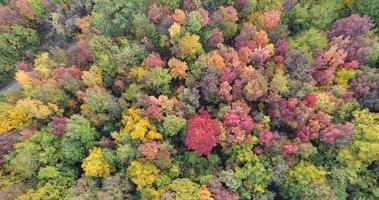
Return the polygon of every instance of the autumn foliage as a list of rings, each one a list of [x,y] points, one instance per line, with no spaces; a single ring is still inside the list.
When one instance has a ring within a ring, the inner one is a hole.
[[[379,155],[379,61],[378,0],[187,0],[87,0],[83,1],[61,0],[0,0],[0,86],[14,78],[21,88],[0,93],[0,199],[35,200],[97,199],[112,200],[274,200],[278,199],[313,200],[370,200],[379,199],[378,179]]]

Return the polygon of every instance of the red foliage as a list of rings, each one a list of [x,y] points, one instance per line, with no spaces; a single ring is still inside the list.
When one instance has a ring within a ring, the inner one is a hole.
[[[67,124],[69,119],[65,117],[52,117],[51,127],[53,134],[57,135],[58,136],[63,136],[66,132]]]
[[[348,69],[356,69],[358,68],[360,64],[359,65],[359,61],[355,60],[352,61],[347,63],[346,62],[343,66],[343,68]]]
[[[254,49],[254,50],[252,54],[252,59],[255,65],[259,66],[263,66],[267,59],[270,57],[270,53],[268,49],[264,48],[258,48]]]
[[[204,25],[209,25],[210,22],[209,15],[208,11],[202,8],[201,7],[198,11],[202,17],[203,19]]]
[[[15,5],[19,13],[24,16],[30,19],[33,19],[34,18],[34,14],[28,2],[28,0],[16,0]]]
[[[314,62],[311,67],[313,71],[312,74],[313,78],[320,84],[323,84],[334,79],[334,73],[336,69],[337,68],[333,66],[325,65],[325,62],[324,57],[322,52],[317,52],[316,55]]]
[[[276,51],[279,55],[285,55],[289,48],[289,47],[288,43],[284,40],[282,39],[280,39],[275,43]]]
[[[297,131],[297,136],[300,140],[302,142],[308,142],[310,141],[311,133],[310,128],[309,126],[305,126],[303,127]]]
[[[16,70],[19,71],[23,71],[27,72],[32,70],[32,66],[24,61],[21,61],[17,63],[16,66]]]
[[[237,192],[233,192],[229,190],[224,187],[223,186],[221,182],[212,180],[214,181],[211,181],[208,186],[209,191],[212,193],[212,197],[216,200],[239,200],[240,198],[238,193]]]
[[[33,135],[35,132],[36,131],[35,128],[27,128],[23,129],[21,132],[20,130],[21,140],[26,140],[33,136]]]
[[[223,43],[224,41],[223,35],[222,31],[218,28],[216,28],[212,30],[212,35],[208,42],[208,43],[210,46],[216,48],[219,43]]]
[[[152,23],[159,24],[164,17],[168,16],[170,12],[168,7],[167,6],[163,7],[160,7],[156,4],[154,4],[149,7],[148,16],[148,18]]]
[[[79,79],[80,80],[82,76],[82,72],[81,69],[75,66],[72,66],[67,68],[61,67],[55,69],[55,75],[57,79],[63,79],[67,77],[71,77],[75,79]]]
[[[244,8],[248,6],[249,1],[247,0],[237,0],[236,4],[237,4],[238,7]]]
[[[255,38],[255,34],[254,36],[255,30],[253,24],[249,23],[244,23],[241,30],[239,34],[235,39],[235,45],[236,49],[239,49],[243,47],[247,47],[253,50],[254,49],[256,48],[256,44],[253,38]]]
[[[19,17],[17,13],[13,10],[7,6],[0,6],[0,28],[3,25],[7,25],[15,23],[19,20]]]
[[[201,110],[198,114],[189,120],[188,123],[187,134],[185,140],[185,145],[190,149],[195,151],[199,155],[208,155],[216,145],[218,136],[220,132],[218,122],[210,117],[209,113],[205,110]]]
[[[145,58],[144,63],[149,67],[164,67],[165,63],[161,58],[161,56],[157,53],[152,53],[150,54]]]
[[[312,94],[309,94],[305,96],[303,101],[304,101],[307,106],[312,108],[316,105],[317,101],[317,96]]]
[[[290,155],[295,154],[297,151],[297,146],[296,146],[292,144],[285,144],[284,146],[283,144],[282,151],[282,155],[286,157]]]
[[[72,63],[73,65],[82,66],[87,66],[92,63],[93,63],[94,60],[91,48],[90,47],[86,42],[82,41],[80,41],[70,50],[71,56],[70,54],[73,63]]]
[[[348,17],[336,20],[330,28],[329,27],[328,33],[328,37],[331,38],[339,36],[350,37],[357,37],[362,35],[368,32],[374,25],[371,20],[367,15],[361,16],[358,14],[354,14]]]
[[[281,14],[279,11],[273,10],[275,11],[264,12],[262,18],[263,16],[263,23],[265,28],[269,29],[273,29],[277,27],[279,27],[278,26],[280,22],[280,18]]]
[[[237,68],[241,66],[241,61],[239,59],[238,52],[233,48],[221,48],[219,54],[220,52],[220,54],[224,60],[224,64],[225,63],[227,67]]]
[[[230,84],[237,78],[237,76],[236,72],[229,68],[227,68],[221,75],[219,79],[219,81],[220,83],[227,82]]]
[[[287,100],[279,97],[279,99],[274,99],[270,104],[268,109],[268,113],[271,117],[279,119],[284,123],[285,123],[291,127],[296,129],[304,126],[306,123],[311,113],[312,109],[306,106],[304,102],[300,101],[296,98],[291,98]]]
[[[259,138],[259,144],[264,145],[262,146],[266,146],[270,144],[271,142],[275,137],[275,135],[270,131],[262,131],[261,133],[260,131]]]
[[[125,88],[125,85],[123,81],[119,79],[115,80],[112,86],[112,90],[117,94],[122,94]]]
[[[329,145],[337,145],[335,146],[341,147],[345,145],[350,143],[352,139],[353,131],[354,127],[353,124],[349,123],[343,124],[333,125],[329,126],[329,127],[321,132],[321,141]]]
[[[251,117],[246,113],[242,111],[236,110],[232,109],[234,110],[230,110],[224,114],[224,122],[226,126],[231,127],[238,127],[244,131],[246,132],[250,132],[255,126],[253,121]]]

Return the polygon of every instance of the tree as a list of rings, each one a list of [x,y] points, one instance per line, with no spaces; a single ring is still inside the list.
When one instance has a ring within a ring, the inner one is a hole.
[[[140,1],[135,0],[126,2],[117,2],[106,0],[95,0],[94,2],[93,13],[94,17],[92,22],[96,28],[106,35],[111,36],[117,36],[129,33],[129,34],[133,33],[134,28],[133,17],[134,16],[139,13],[146,13],[148,1],[144,0]]]
[[[93,147],[96,143],[96,139],[99,138],[99,134],[96,130],[87,119],[82,116],[78,115],[73,115],[70,119],[67,128],[67,132],[64,136],[62,142],[62,151],[64,156],[66,160],[69,164],[74,164],[80,161],[85,157],[87,150]]]
[[[20,60],[24,59],[28,59],[25,53],[26,50],[32,53],[36,52],[38,46],[40,41],[38,33],[34,30],[30,28],[26,28],[22,26],[18,25],[12,25],[8,30],[0,32],[0,85],[3,84],[9,80],[15,72],[15,69],[14,65]]]
[[[297,49],[302,51],[307,54],[308,58],[308,59],[312,59],[314,54],[317,49],[323,49],[327,47],[328,45],[328,39],[326,36],[325,32],[320,31],[315,29],[310,29],[300,33],[297,37],[290,40],[289,43],[291,48]]]
[[[217,138],[219,131],[218,122],[215,120],[210,118],[210,116],[207,111],[200,111],[195,117],[191,118],[188,122],[187,134],[185,139],[185,143],[188,148],[195,151],[199,155],[208,155],[217,144]]]
[[[141,140],[144,142],[154,140],[158,140],[162,139],[162,135],[158,132],[156,128],[148,119],[148,118],[142,116],[141,114],[141,110],[132,107],[127,110],[123,115],[122,122],[124,126],[122,130],[120,131],[123,133],[129,134],[132,140]]]
[[[196,35],[193,35],[189,33],[186,33],[179,41],[178,45],[179,49],[180,57],[187,60],[189,59],[193,59],[197,56],[203,53],[203,51],[204,51],[200,42],[199,41],[200,37]]]
[[[109,176],[110,172],[110,166],[107,161],[104,157],[101,149],[96,147],[89,151],[89,155],[83,161],[82,165],[81,165],[84,171],[86,176],[102,177]]]
[[[172,79],[172,77],[168,70],[167,69],[159,68],[154,68],[146,71],[144,75],[144,80],[146,87],[146,88],[151,89],[159,94],[168,94],[170,91],[170,85],[169,85]]]

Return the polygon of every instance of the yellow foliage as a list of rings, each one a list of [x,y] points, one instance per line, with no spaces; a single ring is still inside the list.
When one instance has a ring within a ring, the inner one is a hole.
[[[124,127],[121,131],[130,134],[132,140],[141,140],[144,142],[154,140],[161,140],[163,136],[159,133],[158,133],[156,128],[153,124],[152,125],[148,119],[149,118],[143,117],[141,115],[141,111],[138,109],[133,107],[129,109],[128,109],[126,113],[124,113],[122,123],[123,121]]]
[[[76,25],[81,29],[81,33],[77,35],[77,37],[78,41],[83,41],[81,40],[89,41],[93,36],[95,32],[95,31],[91,25],[91,21],[93,17],[91,15],[87,15],[87,16],[80,18],[76,20]]]
[[[362,162],[370,164],[371,162],[379,160],[379,113],[372,113],[367,110],[361,110],[354,112],[354,141],[352,145],[354,147],[352,148],[349,146],[344,149],[345,150],[340,153],[339,157],[347,161],[349,165],[354,165],[359,166]]]
[[[63,198],[62,191],[59,191],[59,189],[49,183],[45,185],[36,189],[31,189],[26,192],[26,193],[21,195],[16,198],[16,200],[46,200],[57,199],[61,199]]]
[[[175,37],[180,31],[181,30],[181,26],[177,23],[175,23],[177,22],[173,23],[169,29],[169,33],[171,37]]]
[[[31,99],[22,99],[17,102],[15,106],[3,106],[0,110],[0,132],[5,132],[9,131],[13,129],[19,128],[33,119],[47,119],[51,116],[56,113],[60,113],[64,112],[54,104],[49,103],[46,105],[41,102],[42,101]]]
[[[192,35],[188,33],[180,39],[179,42],[178,46],[179,46],[180,55],[182,59],[187,58],[194,58],[198,55],[202,54],[204,50],[203,49],[201,44],[199,41],[200,37],[197,35]]]
[[[204,186],[201,186],[199,192],[198,191],[199,200],[214,200],[214,198],[213,198],[211,193],[208,189],[206,185],[202,185]]]
[[[143,162],[139,161],[135,160],[137,161],[132,161],[127,170],[128,174],[131,179],[137,186],[137,190],[141,190],[146,187],[151,187],[153,183],[157,180],[159,173],[159,169],[158,169],[150,162]]]
[[[46,78],[51,76],[53,71],[53,69],[56,65],[56,63],[52,60],[49,58],[49,54],[45,52],[45,53],[40,54],[35,60],[34,63],[35,66],[34,71],[35,71],[43,77]]]
[[[36,85],[38,81],[29,76],[26,72],[22,71],[18,71],[15,76],[15,79],[25,88],[29,88]]]
[[[316,107],[322,111],[328,113],[328,114],[332,114],[337,108],[337,102],[336,96],[335,98],[332,94],[325,92],[318,92],[320,93],[316,93],[317,99]]]
[[[270,43],[266,45],[265,48],[269,50],[270,54],[270,56],[274,56],[275,54],[275,49],[274,44]]]
[[[319,167],[316,167],[313,163],[301,161],[299,164],[290,171],[288,177],[297,181],[298,182],[305,184],[314,183],[324,183],[327,181],[326,176],[326,172],[323,168]]]
[[[102,73],[100,68],[96,66],[92,66],[89,71],[84,71],[82,77],[84,84],[85,84],[90,87],[97,86],[103,86]]]
[[[344,88],[348,88],[349,86],[349,85],[348,81],[353,78],[354,78],[355,74],[355,70],[351,70],[342,68],[338,70],[337,71],[335,74],[335,80],[334,78],[335,83],[336,83]]]
[[[138,66],[140,67],[135,67],[131,69],[128,75],[129,80],[130,79],[134,79],[141,80],[144,78],[145,72],[146,70],[142,67],[144,66]]]
[[[94,147],[96,148],[91,149],[90,152],[89,156],[85,158],[81,166],[82,167],[84,171],[86,176],[104,177],[109,175],[110,173],[110,166],[104,157],[100,148]]]

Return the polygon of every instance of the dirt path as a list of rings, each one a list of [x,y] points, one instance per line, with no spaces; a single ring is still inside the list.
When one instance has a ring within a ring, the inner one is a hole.
[[[5,93],[14,91],[20,88],[22,86],[15,80],[13,80],[13,81],[4,86],[5,87],[0,88],[0,93]]]

